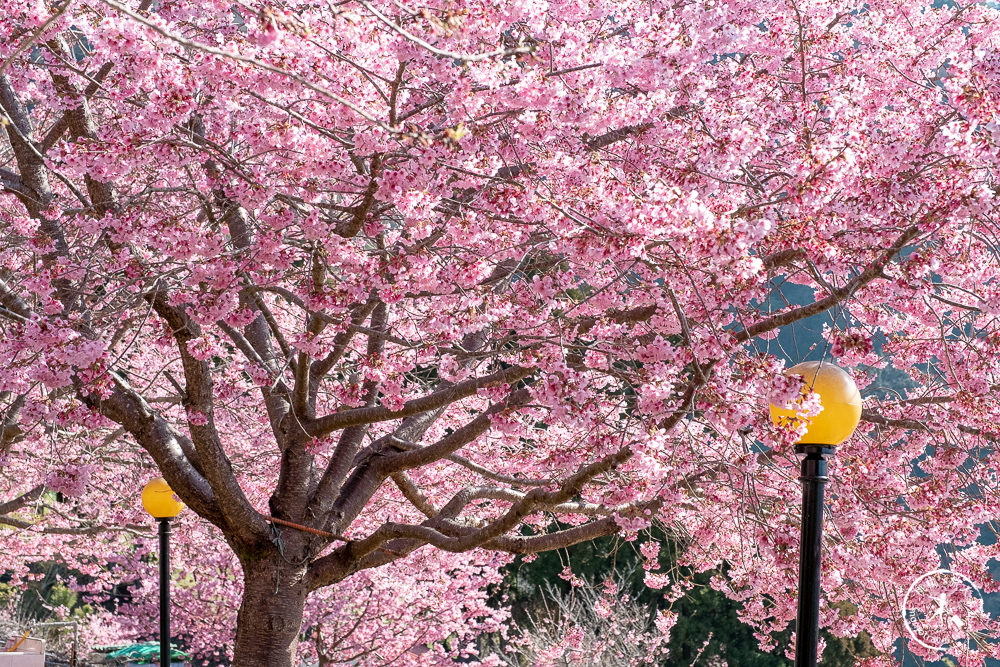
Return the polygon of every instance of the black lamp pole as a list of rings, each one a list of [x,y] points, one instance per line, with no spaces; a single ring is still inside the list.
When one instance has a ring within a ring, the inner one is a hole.
[[[170,579],[169,554],[170,518],[158,518],[159,526],[159,587],[160,609],[160,661],[161,667],[169,667],[171,663],[169,587]]]
[[[835,447],[818,444],[801,444],[796,446],[796,453],[802,455],[800,480],[803,494],[799,570],[799,591],[796,632],[796,652],[795,667],[817,667],[819,631],[819,610],[824,488],[827,481],[828,462],[826,457],[835,454]]]

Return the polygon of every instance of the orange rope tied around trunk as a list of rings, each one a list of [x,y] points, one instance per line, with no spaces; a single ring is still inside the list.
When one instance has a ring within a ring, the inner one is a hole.
[[[299,530],[348,543],[349,539],[337,534],[306,526],[281,519],[265,514],[264,517],[272,523]],[[379,547],[376,549],[401,557],[405,555],[383,547]]]
[[[340,535],[295,523],[281,519],[268,515],[264,515],[265,518],[273,523],[307,532],[321,536],[345,542],[348,542],[349,540]]]

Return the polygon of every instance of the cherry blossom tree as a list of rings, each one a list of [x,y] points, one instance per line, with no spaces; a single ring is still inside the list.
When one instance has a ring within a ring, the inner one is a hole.
[[[995,588],[986,567],[998,548],[976,542],[998,499],[996,436],[1000,297],[997,187],[1000,14],[987,4],[903,2],[578,0],[437,1],[4,0],[0,47],[0,108],[6,143],[0,153],[0,327],[2,417],[0,519],[15,568],[57,553],[97,577],[104,557],[142,567],[130,550],[149,538],[135,495],[155,466],[192,511],[177,533],[191,555],[183,566],[212,582],[189,590],[194,599],[237,602],[234,665],[290,665],[300,647],[330,661],[378,641],[359,600],[369,592],[416,644],[499,622],[477,596],[505,559],[617,533],[631,539],[656,517],[675,532],[686,565],[727,568],[717,587],[741,602],[765,649],[794,618],[798,500],[791,432],[770,426],[766,404],[799,398],[802,382],[780,372],[808,352],[778,346],[780,331],[812,316],[828,323],[822,356],[851,369],[866,395],[863,428],[837,453],[831,486],[822,624],[838,635],[868,630],[888,665],[895,641],[905,635],[898,602],[916,576],[939,565],[939,545],[947,545],[951,565],[987,591]],[[234,627],[222,613],[190,620],[225,644]],[[651,568],[648,583],[680,596],[684,584]],[[985,642],[965,650],[968,665],[997,649]],[[805,303],[784,298],[791,284],[812,290]],[[421,612],[450,608],[452,616],[431,624]],[[904,381],[893,393],[879,387],[892,372]],[[412,590],[427,590],[435,604],[417,606]],[[990,633],[994,622],[978,617],[968,627]]]

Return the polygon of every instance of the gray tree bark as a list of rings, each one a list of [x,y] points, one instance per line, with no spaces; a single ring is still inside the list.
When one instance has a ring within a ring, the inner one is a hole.
[[[257,560],[243,559],[244,581],[244,593],[238,614],[233,667],[292,667],[296,662],[296,655],[305,602],[308,591],[304,581],[306,566],[285,560],[280,553],[273,551],[266,556]]]

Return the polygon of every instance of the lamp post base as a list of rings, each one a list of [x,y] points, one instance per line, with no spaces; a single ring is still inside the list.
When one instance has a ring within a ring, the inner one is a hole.
[[[835,447],[821,444],[802,444],[796,446],[796,453],[802,456],[800,479],[803,491],[799,570],[799,591],[796,630],[795,667],[816,667],[818,658],[820,581],[822,546],[823,503],[825,486],[828,479],[828,456],[835,454]]]

